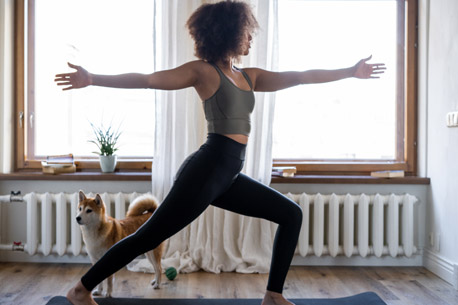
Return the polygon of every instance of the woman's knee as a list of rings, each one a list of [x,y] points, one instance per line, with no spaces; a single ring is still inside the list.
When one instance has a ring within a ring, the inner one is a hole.
[[[281,222],[278,224],[294,227],[294,230],[299,230],[301,226],[303,217],[302,209],[301,208],[298,204],[293,201],[289,199],[285,198],[287,201],[285,205],[283,205],[284,207],[283,211],[278,211],[279,215],[283,215]]]
[[[291,216],[291,221],[295,226],[299,230],[302,224],[303,216],[302,208],[297,204],[295,202],[293,208],[292,206],[292,211],[290,212]]]

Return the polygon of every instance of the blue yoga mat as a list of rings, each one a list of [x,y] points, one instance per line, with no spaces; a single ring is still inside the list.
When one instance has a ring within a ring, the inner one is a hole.
[[[151,299],[119,298],[95,298],[96,302],[101,305],[260,305],[262,300],[260,299]],[[297,305],[386,305],[386,303],[376,294],[372,292],[368,292],[348,297],[329,299],[289,299]],[[71,305],[64,296],[55,296],[46,305]]]

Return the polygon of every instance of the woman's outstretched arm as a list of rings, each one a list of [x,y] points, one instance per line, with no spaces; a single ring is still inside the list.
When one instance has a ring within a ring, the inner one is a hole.
[[[68,63],[69,67],[74,68],[76,72],[57,74],[55,80],[58,86],[65,86],[63,90],[77,89],[86,87],[90,85],[117,88],[147,88],[167,90],[176,90],[194,86],[198,78],[198,64],[195,62],[190,62],[174,69],[161,71],[150,74],[130,73],[115,75],[106,75],[92,74],[82,67]]]
[[[368,64],[367,61],[371,59],[372,56],[361,60],[354,66],[342,69],[330,70],[311,70],[300,72],[273,72],[255,68],[244,69],[248,74],[254,83],[254,90],[267,92],[276,91],[302,84],[309,84],[330,82],[352,77],[364,79],[379,78],[379,74],[383,73],[386,68],[384,64]]]

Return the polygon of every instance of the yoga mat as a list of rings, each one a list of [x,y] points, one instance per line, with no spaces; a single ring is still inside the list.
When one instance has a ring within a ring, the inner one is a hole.
[[[260,305],[262,300],[260,299],[153,299],[103,298],[95,298],[96,302],[101,305]],[[331,299],[289,299],[297,305],[387,305],[384,301],[378,297],[378,295],[372,292],[368,292],[348,297]],[[55,296],[46,305],[71,305],[64,296]]]

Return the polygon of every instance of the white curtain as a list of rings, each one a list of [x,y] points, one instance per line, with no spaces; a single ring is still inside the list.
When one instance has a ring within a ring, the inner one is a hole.
[[[264,220],[246,217],[210,206],[199,218],[171,238],[163,262],[164,267],[173,266],[182,272],[192,272],[200,269],[217,273],[222,271],[253,272],[265,273],[269,270],[271,251],[276,225]],[[195,151],[205,138],[206,124],[201,103],[196,94],[188,89],[175,92],[158,92],[156,104],[156,148],[152,173],[153,193],[161,200],[166,196],[172,184],[175,173],[187,155]],[[216,1],[178,1],[158,0],[156,15],[159,19],[156,38],[162,44],[156,55],[163,66],[158,65],[158,69],[171,68],[193,59],[193,43],[185,27],[185,22],[194,10],[203,3]],[[256,104],[252,119],[252,127],[244,172],[255,179],[266,184],[270,183],[272,160],[271,148],[272,144],[272,129],[274,105],[274,94],[256,94]],[[276,43],[277,31],[277,1],[253,0],[249,1],[260,25],[251,54],[242,63],[243,67],[253,66],[275,70],[277,49]],[[129,270],[152,272],[152,268],[146,260],[140,260],[129,265]]]
[[[198,148],[205,138],[205,119],[198,96],[193,89],[174,91],[156,91],[156,115],[155,148],[152,172],[152,190],[156,197],[162,201],[172,186],[174,176],[181,164],[187,156]],[[202,1],[157,0],[155,16],[156,20],[155,40],[156,48],[156,70],[161,70],[173,68],[195,59],[194,54],[193,42],[185,27],[188,18],[195,9],[202,4]]]
[[[13,16],[14,0],[5,0],[0,2],[0,173],[8,173],[12,171],[13,164],[13,34],[14,30],[13,25]]]
[[[247,157],[244,172],[251,177],[269,186],[271,180],[272,164],[272,142],[273,138],[272,133],[275,105],[275,93],[262,93],[256,92],[256,105],[252,117],[252,128],[247,150]],[[278,0],[251,0],[254,12],[260,27],[258,33],[254,38],[254,43],[249,55],[243,58],[243,65],[246,67],[257,67],[272,71],[276,71],[278,67]]]

